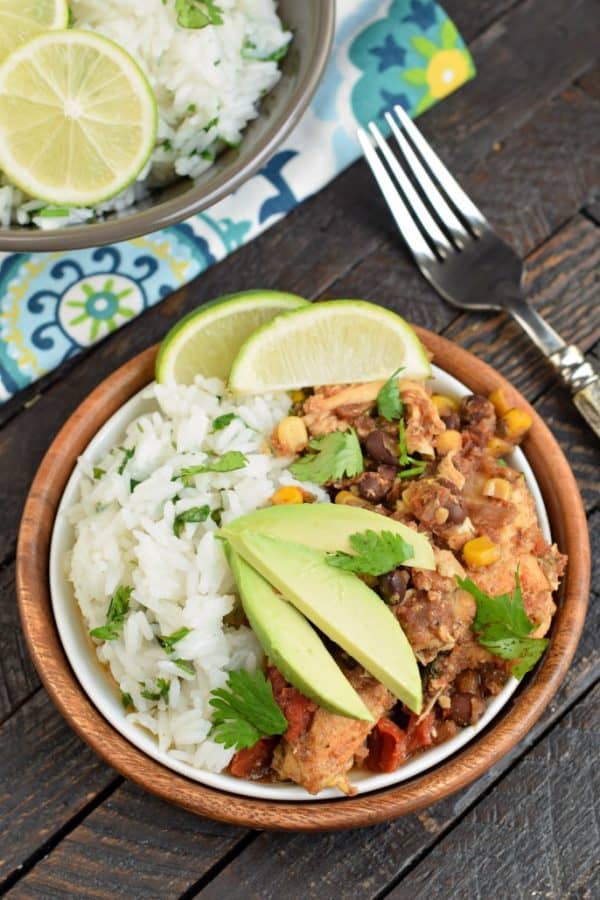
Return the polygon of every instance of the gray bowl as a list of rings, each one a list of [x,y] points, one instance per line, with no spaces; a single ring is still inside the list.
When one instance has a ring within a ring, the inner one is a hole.
[[[45,232],[30,226],[13,226],[0,230],[0,251],[23,252],[65,250],[95,246],[125,240],[175,224],[212,205],[231,193],[266,162],[300,119],[315,91],[325,67],[333,38],[335,19],[335,0],[279,0],[278,10],[282,20],[294,35],[289,51],[282,64],[282,78],[262,102],[259,115],[246,129],[239,149],[223,152],[211,168],[196,179],[180,179],[126,210],[112,213],[98,222]]]

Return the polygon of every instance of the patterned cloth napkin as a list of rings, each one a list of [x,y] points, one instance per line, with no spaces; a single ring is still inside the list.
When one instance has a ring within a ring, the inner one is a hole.
[[[421,0],[338,0],[335,42],[323,80],[308,110],[283,146],[260,172],[223,201],[179,225],[124,243],[87,250],[41,254],[0,254],[0,403],[82,349],[92,345],[271,226],[304,199],[318,191],[360,155],[355,135],[356,122],[365,123],[399,103],[414,117],[450,93],[474,75],[473,62],[456,28],[437,3]]]

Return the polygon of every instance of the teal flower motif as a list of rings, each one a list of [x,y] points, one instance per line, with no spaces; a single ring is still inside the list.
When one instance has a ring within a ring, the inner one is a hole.
[[[64,296],[59,311],[60,324],[67,334],[81,346],[88,346],[110,333],[142,311],[144,303],[137,284],[124,276],[115,274],[90,276],[72,286]]]

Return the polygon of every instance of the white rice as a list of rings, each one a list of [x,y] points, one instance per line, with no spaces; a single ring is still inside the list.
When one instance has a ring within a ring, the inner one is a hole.
[[[127,718],[155,735],[160,749],[200,769],[221,772],[234,754],[206,737],[211,727],[210,691],[225,684],[230,670],[243,668],[254,671],[264,658],[253,632],[247,626],[231,627],[222,621],[236,604],[234,584],[220,541],[213,536],[218,524],[210,517],[205,522],[185,524],[179,538],[173,531],[174,517],[188,508],[206,505],[219,513],[223,524],[265,504],[280,484],[298,484],[287,468],[291,459],[271,456],[266,442],[276,423],[288,413],[291,399],[284,393],[240,399],[231,398],[221,380],[197,378],[194,386],[150,386],[148,394],[156,399],[159,411],[141,416],[129,425],[124,440],[93,467],[83,459],[78,463],[85,474],[78,503],[68,512],[75,531],[75,542],[66,567],[88,630],[104,626],[111,597],[119,586],[133,587],[128,613],[118,638],[97,644],[97,656],[109,669],[121,692],[134,701]],[[246,467],[221,474],[207,473],[194,476],[188,488],[177,476],[182,468],[205,463],[234,449],[247,457]],[[157,639],[185,627],[191,629],[168,654]],[[157,701],[143,697],[143,692],[157,693],[157,678],[168,683],[168,694]],[[237,415],[223,430],[213,431],[213,419],[231,411]],[[319,501],[328,502],[328,496],[320,487],[306,484]],[[190,662],[194,674],[182,670],[173,660]]]
[[[257,115],[259,100],[275,85],[280,75],[278,58],[292,38],[278,19],[275,0],[217,0],[223,23],[194,30],[178,25],[174,0],[71,0],[73,27],[94,30],[110,38],[129,52],[145,72],[157,99],[159,114],[157,144],[150,161],[133,185],[107,203],[92,209],[63,208],[57,211],[42,201],[31,200],[0,174],[0,226],[7,227],[12,221],[48,229],[81,222],[115,209],[127,208],[156,184],[172,181],[175,176],[196,177],[210,167],[221,149],[239,144],[246,124]]]

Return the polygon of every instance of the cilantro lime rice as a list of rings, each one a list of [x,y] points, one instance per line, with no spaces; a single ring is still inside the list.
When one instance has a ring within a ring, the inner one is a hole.
[[[72,27],[95,30],[117,43],[133,57],[146,74],[157,101],[159,117],[157,142],[149,162],[132,185],[108,202],[93,208],[49,206],[43,201],[29,197],[17,188],[0,171],[0,226],[7,227],[12,223],[49,229],[90,220],[112,210],[124,209],[134,203],[154,187],[184,176],[197,177],[210,168],[221,149],[239,144],[246,124],[257,115],[260,99],[278,82],[280,61],[285,54],[292,34],[285,31],[278,17],[275,0],[162,0],[71,0]]]
[[[274,456],[267,445],[274,427],[288,413],[291,401],[286,392],[234,400],[220,380],[197,377],[195,385],[170,387],[153,385],[146,394],[155,401],[156,411],[138,418],[129,425],[119,444],[93,466],[82,458],[79,463],[84,475],[79,501],[68,511],[76,539],[65,565],[88,630],[92,632],[98,658],[110,671],[129,720],[155,736],[160,750],[196,768],[218,772],[227,766],[235,752],[208,738],[212,725],[211,690],[225,686],[230,670],[258,670],[265,657],[250,627],[228,618],[235,606],[235,586],[220,540],[214,537],[217,528],[267,503],[279,486],[299,483],[288,470],[293,457]],[[306,485],[315,498],[325,503],[330,498],[322,488]]]

